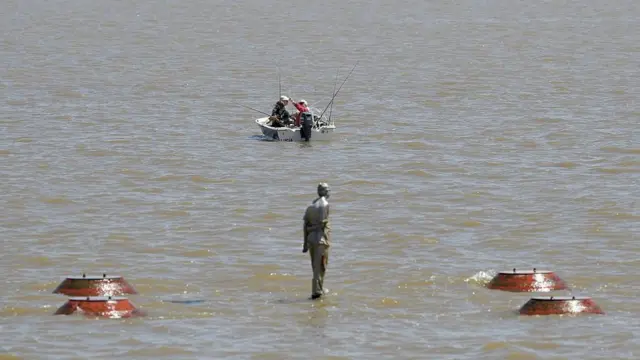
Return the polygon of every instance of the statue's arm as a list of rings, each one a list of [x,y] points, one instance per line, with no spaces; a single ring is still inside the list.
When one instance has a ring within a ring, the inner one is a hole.
[[[306,210],[303,219],[303,253],[308,252],[307,239],[308,231],[307,233],[308,215],[308,210]]]

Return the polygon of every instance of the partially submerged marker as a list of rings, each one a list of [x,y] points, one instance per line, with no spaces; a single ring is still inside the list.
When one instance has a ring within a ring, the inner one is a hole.
[[[115,318],[128,318],[145,316],[146,314],[138,309],[125,297],[115,297],[109,296],[107,297],[72,297],[56,311],[54,315],[70,315],[75,313],[79,313],[88,317]]]
[[[604,314],[604,311],[589,297],[562,296],[558,297],[550,296],[552,297],[535,297],[530,299],[527,303],[523,305],[519,311],[519,315],[566,315],[589,314]]]
[[[535,268],[531,271],[517,271],[515,268],[511,271],[506,271],[500,272],[488,283],[487,287],[491,289],[514,292],[546,292],[558,290],[564,290],[568,288],[565,282],[552,271],[538,270]]]
[[[74,277],[68,277],[52,292],[72,296],[114,296],[128,294],[137,294],[137,291],[121,276],[108,276],[104,274],[101,276],[87,276],[84,273],[82,276]]]

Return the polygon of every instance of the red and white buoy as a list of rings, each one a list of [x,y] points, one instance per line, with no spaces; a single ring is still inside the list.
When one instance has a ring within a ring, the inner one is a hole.
[[[72,277],[68,277],[52,292],[72,296],[114,296],[128,294],[137,294],[137,291],[121,276],[108,276],[104,274],[101,276],[87,276],[84,273],[82,276]]]
[[[56,311],[54,315],[70,315],[75,313],[79,313],[85,316],[91,317],[114,318],[127,318],[145,316],[143,312],[139,310],[125,297],[116,297],[109,296],[105,297],[72,297]]]
[[[565,282],[552,271],[538,270],[535,268],[531,271],[519,271],[514,268],[512,271],[506,271],[500,272],[488,283],[487,288],[491,289],[514,292],[546,292],[558,290],[564,290],[568,288]]]
[[[523,305],[519,311],[520,315],[566,315],[589,314],[604,314],[604,312],[590,297],[560,296],[551,296],[549,297],[535,297],[530,299],[527,303]]]

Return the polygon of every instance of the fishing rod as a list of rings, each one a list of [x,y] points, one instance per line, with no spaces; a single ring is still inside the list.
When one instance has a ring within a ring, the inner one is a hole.
[[[279,81],[279,97],[283,96],[282,95],[281,84],[281,74],[279,68],[278,69],[279,75],[278,73]]]
[[[339,67],[336,72],[336,74],[333,91],[331,92],[335,93],[337,85],[339,71]],[[331,118],[332,112],[333,102],[329,103],[331,104],[329,112],[329,117],[328,121],[330,125],[331,123]]]
[[[256,109],[245,105],[240,105],[244,107],[260,113],[268,116],[272,116],[271,115],[267,113]]]
[[[358,61],[351,70],[341,85],[338,89],[334,94],[330,102],[321,114],[319,118],[322,118],[323,113],[324,114],[331,104],[335,99],[335,98],[341,89],[344,84],[350,76],[355,69],[359,61]]]
[[[278,70],[279,89],[279,97],[283,96],[282,95],[281,86],[281,72],[278,64],[276,61],[276,66]]]

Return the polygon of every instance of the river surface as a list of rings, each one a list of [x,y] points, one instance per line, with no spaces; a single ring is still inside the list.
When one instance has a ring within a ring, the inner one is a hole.
[[[277,2],[273,1],[160,1],[3,0],[0,16],[0,221],[2,243],[0,293],[0,359],[557,359],[640,359],[640,102],[640,3],[636,0],[535,1],[487,0]],[[52,292],[65,276],[120,274],[140,292],[128,298],[149,316],[123,321],[52,315],[67,299]],[[499,271],[515,268],[554,270],[571,288],[552,294],[591,296],[606,315],[523,317],[516,312],[533,295],[489,290],[484,286]],[[339,93],[331,114],[339,130],[331,142],[292,143],[264,141],[253,119],[263,116],[241,105],[269,112],[279,95],[278,68],[284,94],[323,109],[355,63],[356,68]],[[333,246],[325,285],[331,291],[323,301],[309,301],[311,272],[308,254],[302,254],[301,216],[322,180],[332,185]]]

